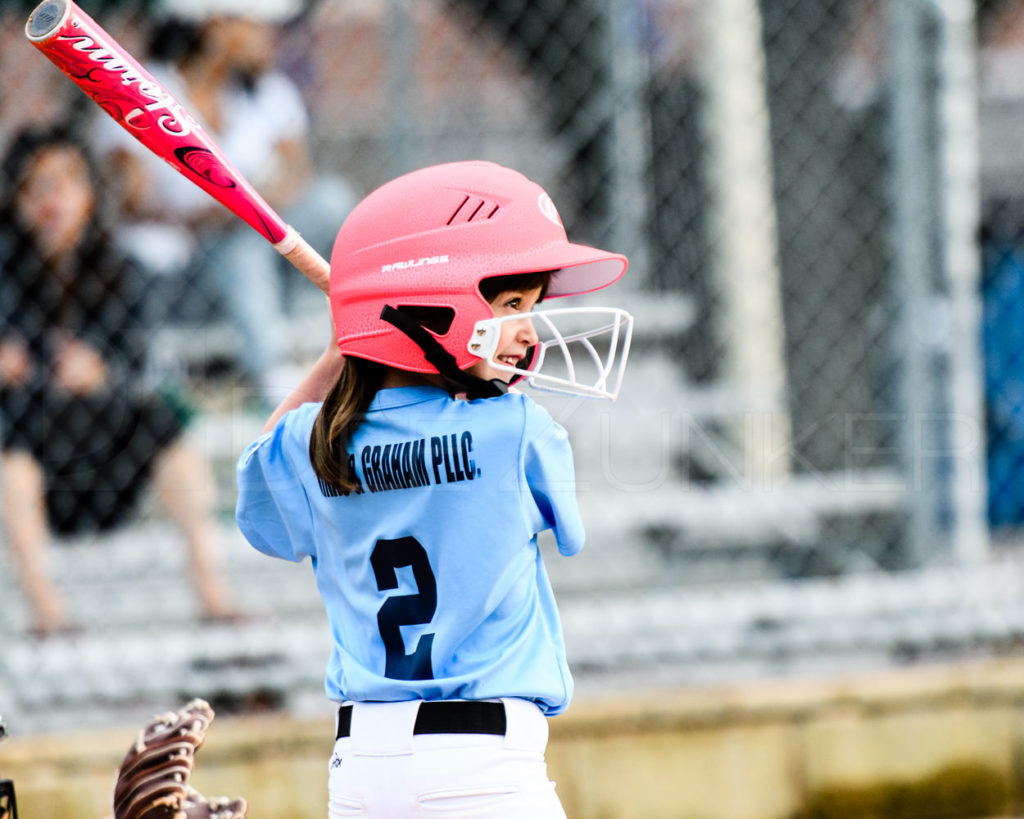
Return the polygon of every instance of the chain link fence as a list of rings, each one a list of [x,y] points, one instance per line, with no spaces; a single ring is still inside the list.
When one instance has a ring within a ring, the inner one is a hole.
[[[1024,356],[1023,168],[1015,137],[1024,114],[1024,4],[1013,2],[842,0],[322,0],[281,4],[254,0],[246,5],[271,20],[272,35],[234,67],[235,94],[253,118],[231,159],[325,255],[347,208],[379,183],[424,164],[475,157],[514,166],[549,189],[572,238],[627,253],[631,271],[616,288],[579,301],[623,305],[636,314],[637,333],[622,398],[613,406],[540,397],[573,436],[589,547],[576,560],[549,559],[581,690],[882,666],[917,659],[1012,652],[1024,630],[1024,562],[1018,535],[1024,519]],[[95,162],[102,235],[127,256],[155,311],[144,330],[117,337],[149,357],[132,379],[167,406],[216,477],[225,575],[240,604],[265,616],[237,627],[214,621],[197,632],[188,574],[189,536],[146,493],[106,532],[82,514],[52,552],[53,575],[85,632],[38,642],[6,521],[1,621],[7,653],[0,689],[32,730],[96,700],[122,705],[215,688],[240,707],[317,700],[324,647],[319,603],[307,574],[252,555],[231,526],[233,464],[267,410],[323,345],[318,294],[254,235],[167,178],[145,188],[147,161],[102,124],[95,107],[21,37],[27,7],[5,10],[0,31],[0,140],[9,147],[25,125],[67,125]],[[226,115],[201,94],[208,19],[167,20],[176,2],[97,2],[80,5],[149,65],[171,66],[194,85],[196,109],[211,122]],[[268,109],[253,102],[263,72],[273,70],[289,81]],[[71,663],[88,671],[74,694],[55,682]],[[144,484],[167,443],[156,438],[146,450]],[[274,155],[275,138],[299,154]],[[18,425],[8,400],[5,430]]]

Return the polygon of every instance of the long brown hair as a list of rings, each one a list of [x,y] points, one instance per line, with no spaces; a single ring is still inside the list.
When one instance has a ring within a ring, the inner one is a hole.
[[[365,415],[373,398],[381,387],[386,371],[385,365],[346,355],[339,377],[327,395],[312,428],[309,452],[312,467],[320,480],[343,493],[355,491],[359,487],[358,479],[349,462],[348,442]]]
[[[321,481],[342,493],[346,494],[358,490],[359,482],[349,459],[348,444],[358,425],[362,422],[373,398],[380,389],[387,371],[387,366],[347,355],[338,379],[325,398],[313,426],[309,446],[309,456],[315,473]],[[489,303],[503,292],[514,290],[528,291],[540,287],[542,300],[547,291],[553,271],[543,271],[485,278],[480,284],[480,292]]]

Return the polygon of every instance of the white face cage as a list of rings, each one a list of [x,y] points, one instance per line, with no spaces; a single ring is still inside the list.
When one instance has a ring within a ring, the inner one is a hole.
[[[633,328],[633,316],[620,308],[580,307],[545,310],[523,315],[511,315],[478,321],[468,345],[469,352],[484,359],[497,370],[520,376],[531,388],[558,393],[611,400],[617,397],[623,379]],[[503,323],[530,321],[539,339],[529,366],[512,366],[497,360]]]

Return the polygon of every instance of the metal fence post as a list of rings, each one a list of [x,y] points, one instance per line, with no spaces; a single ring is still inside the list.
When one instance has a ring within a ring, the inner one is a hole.
[[[649,165],[648,147],[650,140],[645,92],[650,71],[649,58],[642,40],[642,11],[630,0],[607,0],[605,12],[608,16],[611,49],[609,62],[610,84],[610,116],[613,130],[611,165],[613,203],[610,209],[609,243],[629,257],[631,266],[638,275],[631,275],[628,280],[635,285],[646,278],[649,266],[647,256],[647,230],[649,215],[649,186],[645,183]]]
[[[891,229],[898,329],[894,336],[900,377],[900,448],[909,494],[906,548],[909,565],[921,565],[936,549],[940,495],[936,474],[925,474],[924,456],[939,452],[935,421],[940,418],[933,400],[935,393],[929,337],[933,331],[935,296],[928,274],[932,266],[932,229],[937,215],[931,202],[929,182],[935,166],[928,130],[928,107],[925,95],[926,72],[922,29],[923,5],[915,0],[890,0],[888,7],[888,33],[891,87],[892,222]]]
[[[413,5],[405,0],[387,0],[387,24],[382,28],[387,38],[381,45],[386,55],[388,67],[388,79],[387,90],[389,99],[386,141],[393,176],[413,170],[416,164],[417,149],[416,144],[417,75],[412,58],[415,51],[415,27],[411,18]]]
[[[714,274],[721,303],[720,340],[724,347],[724,377],[757,404],[747,409],[745,429],[735,431],[743,450],[747,476],[753,486],[767,486],[789,474],[789,454],[790,419],[785,406],[786,375],[783,345],[784,338],[772,172],[761,18],[756,0],[717,0],[703,4],[703,30],[706,47],[701,79],[707,95],[706,137],[708,141],[709,219]]]
[[[977,239],[979,216],[979,164],[978,105],[975,68],[976,50],[973,3],[968,0],[940,0],[941,28],[939,87],[940,159],[942,168],[943,266],[950,304],[949,373],[946,384],[948,405],[952,414],[950,430],[951,466],[951,502],[953,506],[953,551],[962,564],[980,563],[988,554],[989,543],[986,513],[985,425],[981,354],[980,255]]]

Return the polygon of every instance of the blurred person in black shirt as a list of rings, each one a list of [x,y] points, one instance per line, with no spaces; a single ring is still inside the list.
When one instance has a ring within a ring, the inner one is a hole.
[[[2,181],[6,184],[0,223],[0,467],[3,483],[2,517],[6,539],[34,617],[34,631],[44,635],[73,628],[49,568],[51,534],[107,530],[124,521],[136,505],[145,486],[152,485],[165,510],[182,530],[188,545],[192,577],[206,618],[233,618],[238,615],[215,568],[220,535],[213,515],[214,481],[207,461],[185,441],[185,415],[169,400],[144,384],[143,371],[151,324],[147,320],[145,280],[107,238],[100,220],[100,204],[89,161],[80,144],[59,130],[25,130],[14,139],[4,161]]]

